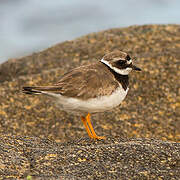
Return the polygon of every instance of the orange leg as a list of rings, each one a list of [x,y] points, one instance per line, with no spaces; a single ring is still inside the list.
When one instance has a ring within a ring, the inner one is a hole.
[[[105,137],[101,136],[97,136],[95,132],[91,123],[90,116],[89,112],[88,114],[85,119],[86,119],[87,124],[85,124],[89,127],[87,133],[88,131],[88,135],[90,136],[90,138],[97,139],[105,139]],[[91,134],[91,136],[89,135],[89,130]],[[87,128],[86,129],[87,131]]]
[[[86,118],[82,117],[81,118],[81,119],[85,127],[88,134],[90,138],[94,138],[93,137],[89,128],[87,124],[87,122]]]

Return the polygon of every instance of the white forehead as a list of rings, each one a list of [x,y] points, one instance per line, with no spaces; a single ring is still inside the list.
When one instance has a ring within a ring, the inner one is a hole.
[[[128,62],[127,60],[127,64],[131,64],[132,63],[132,59],[131,58]]]

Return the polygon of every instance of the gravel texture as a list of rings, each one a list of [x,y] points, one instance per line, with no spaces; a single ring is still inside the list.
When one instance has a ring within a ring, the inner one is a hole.
[[[30,176],[34,179],[180,179],[180,144],[167,142],[151,139],[125,139],[115,138],[117,139],[110,138],[100,141],[93,141],[88,138],[83,138],[76,141],[73,141],[62,144],[45,139],[34,137],[30,137],[0,136],[0,147],[1,145],[0,154],[0,177],[17,178],[25,178]]]

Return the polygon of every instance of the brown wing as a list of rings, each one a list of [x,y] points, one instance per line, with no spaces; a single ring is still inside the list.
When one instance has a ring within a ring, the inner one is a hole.
[[[111,72],[110,72],[106,66],[99,62],[98,63],[80,67],[75,69],[70,72],[65,74],[55,86],[57,89],[57,91],[53,93],[59,93],[64,96],[71,97],[75,97],[81,99],[85,99],[94,98],[98,96],[109,95],[118,87],[118,85],[117,81],[115,81],[114,77]]]

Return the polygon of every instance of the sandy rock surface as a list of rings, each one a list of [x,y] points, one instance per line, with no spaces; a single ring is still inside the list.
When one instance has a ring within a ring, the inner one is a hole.
[[[127,52],[135,59],[134,63],[144,70],[141,72],[134,72],[130,74],[130,89],[126,98],[123,103],[112,111],[94,115],[92,121],[97,134],[108,137],[108,143],[103,141],[94,145],[97,150],[102,148],[103,150],[97,157],[102,156],[109,158],[110,150],[105,154],[107,149],[103,149],[104,147],[112,145],[119,154],[123,153],[122,148],[121,139],[126,139],[129,153],[132,151],[130,138],[134,138],[133,143],[140,145],[139,151],[144,153],[143,144],[148,150],[148,146],[144,138],[152,139],[158,139],[159,141],[152,140],[153,148],[159,153],[156,159],[160,166],[161,154],[157,149],[158,143],[162,144],[166,158],[170,158],[175,156],[172,151],[174,147],[179,149],[180,135],[180,70],[179,66],[180,58],[180,25],[147,25],[145,26],[134,26],[126,28],[112,29],[97,33],[93,33],[75,40],[62,43],[45,50],[20,59],[11,59],[0,65],[0,128],[1,138],[3,139],[7,136],[10,142],[22,137],[21,141],[24,151],[28,151],[24,137],[27,136],[32,139],[31,146],[37,141],[35,137],[48,139],[45,148],[48,152],[51,148],[62,147],[69,151],[66,156],[76,153],[75,149],[71,149],[72,146],[67,143],[64,145],[60,144],[67,141],[71,144],[79,139],[84,138],[91,144],[87,138],[87,134],[79,117],[73,116],[55,107],[48,98],[41,96],[30,96],[24,95],[21,91],[22,86],[29,85],[50,85],[56,82],[64,73],[77,66],[91,63],[97,61],[106,53],[116,49],[122,50]],[[38,168],[42,165],[42,169],[49,166],[49,160],[46,164],[39,162],[38,167],[31,166],[31,159],[29,159],[20,152],[14,143],[14,161],[11,154],[7,160],[8,163],[16,162],[18,157],[23,160],[22,164],[5,171],[1,170],[0,173],[8,175],[12,171],[16,171],[16,176],[20,176],[25,177],[27,172],[35,172],[34,169],[37,168],[40,174],[48,175],[43,171]],[[108,171],[103,170],[106,166],[101,164],[98,160],[99,164],[89,165],[82,161],[82,165],[81,162],[75,169],[75,175],[77,170],[81,171],[84,167],[95,168],[99,168],[109,177],[109,171],[114,171],[109,169]],[[179,168],[179,160],[175,159],[172,166],[166,165],[176,173],[176,168]],[[117,173],[121,163],[120,159],[116,162],[116,158],[113,162]],[[135,174],[136,167],[136,163],[132,163],[132,166],[128,165],[128,170],[123,172],[130,172],[130,166]],[[4,153],[9,153],[3,140],[1,142]],[[62,176],[62,171],[58,170],[56,176]],[[155,173],[154,169],[147,172],[148,175]],[[1,158],[1,168],[6,160]],[[64,163],[58,159],[57,164],[51,167],[52,169],[59,163]],[[136,151],[133,153],[136,159],[139,152]],[[42,161],[45,161],[43,153],[44,152],[42,147]],[[93,154],[91,147],[87,153]],[[113,143],[118,142],[118,147]],[[140,141],[135,138],[142,138]],[[150,145],[151,140],[147,140]],[[154,159],[149,158],[149,162]],[[144,159],[139,159],[143,163]],[[95,164],[95,160],[90,162]],[[37,144],[33,145],[39,148]],[[171,148],[167,150],[166,146]],[[86,170],[83,173],[87,175]],[[19,151],[19,156],[16,155]]]

